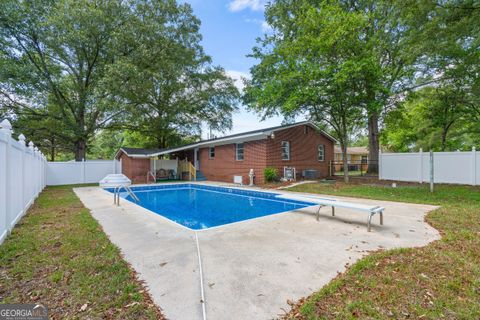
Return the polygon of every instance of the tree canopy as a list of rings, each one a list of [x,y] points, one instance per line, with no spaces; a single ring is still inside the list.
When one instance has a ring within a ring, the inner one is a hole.
[[[410,42],[415,31],[406,24],[400,7],[391,1],[376,1],[370,0],[329,2],[331,1],[291,0],[280,0],[271,4],[266,11],[266,19],[273,29],[272,33],[258,40],[259,46],[254,48],[252,56],[259,59],[259,63],[251,69],[252,79],[247,85],[245,100],[252,108],[268,115],[276,111],[288,116],[294,111],[304,113],[305,106],[309,106],[307,116],[325,123],[332,128],[341,145],[348,145],[347,137],[351,136],[353,128],[367,127],[369,139],[370,159],[374,165],[378,158],[379,142],[379,123],[381,114],[396,96],[410,84],[417,53]],[[330,120],[338,117],[332,109],[337,101],[346,106],[340,117],[345,124],[339,125]],[[328,106],[327,108],[318,108],[319,102]],[[376,164],[370,170],[376,172]]]
[[[399,108],[387,115],[384,131],[382,135],[383,142],[388,149],[401,151],[416,150],[420,148],[443,151],[448,150],[467,149],[479,144],[480,128],[479,124],[480,98],[480,6],[477,1],[424,1],[408,1],[405,6],[405,15],[410,25],[417,30],[416,45],[418,51],[422,53],[417,62],[417,86],[415,90],[406,94],[406,99],[398,104]]]
[[[362,40],[356,36],[356,29],[369,24],[362,15],[345,11],[338,5],[323,2],[314,7],[307,1],[277,1],[267,9],[267,20],[273,27],[275,33],[266,36],[254,50],[252,56],[261,61],[251,69],[252,80],[247,83],[244,100],[250,107],[266,116],[278,113],[288,117],[306,113],[311,118],[332,128],[344,152],[354,131],[364,125],[363,108],[364,91],[362,85],[364,76],[363,67],[369,58],[359,56],[357,61],[350,60],[351,52],[362,46]],[[348,179],[348,166],[344,165],[345,178]]]
[[[204,54],[200,44],[199,21],[194,16],[188,4],[178,4],[173,0],[135,0],[125,1],[61,0],[57,1],[43,0],[23,1],[7,0],[0,3],[0,94],[5,106],[23,120],[44,118],[61,124],[54,129],[74,151],[76,160],[85,158],[88,144],[101,128],[127,128],[155,136],[158,146],[165,146],[172,142],[172,138],[198,134],[202,121],[215,128],[227,128],[231,125],[230,114],[236,105],[237,91],[222,69],[211,64],[211,58]]]
[[[468,138],[479,129],[473,121],[478,118],[480,84],[480,7],[477,1],[433,1],[429,0],[387,1],[362,0],[356,1],[294,0],[277,0],[268,6],[265,16],[273,31],[259,40],[251,55],[259,61],[251,70],[252,80],[248,81],[244,101],[253,109],[265,116],[279,113],[289,117],[300,114],[321,122],[330,127],[342,146],[348,144],[354,128],[365,128],[368,133],[370,160],[377,159],[379,148],[379,135],[382,128],[386,144],[402,150],[423,145],[445,150],[457,147],[463,148],[476,140]],[[345,106],[340,117],[346,125],[341,126],[331,120],[339,116],[338,102]],[[466,140],[461,143],[453,138],[460,135]]]
[[[427,87],[411,93],[404,103],[387,115],[385,121],[385,128],[382,134],[382,141],[387,150],[401,152],[418,151],[418,149],[439,151],[458,150],[467,150],[479,142],[478,135],[473,127],[467,105],[459,104],[460,100],[455,89],[444,87]]]

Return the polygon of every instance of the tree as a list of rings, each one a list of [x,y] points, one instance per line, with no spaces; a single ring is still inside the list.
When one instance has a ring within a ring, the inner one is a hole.
[[[21,115],[19,116],[15,116],[13,122],[13,127],[16,132],[24,134],[29,141],[33,141],[38,148],[47,156],[50,161],[55,161],[59,155],[71,155],[75,151],[71,143],[67,143],[72,138],[63,134],[69,131],[64,128],[63,129],[64,123],[55,119],[54,117],[48,117],[41,115]],[[56,111],[50,110],[51,114]]]
[[[474,144],[479,133],[478,127],[480,96],[480,7],[476,1],[436,1],[424,0],[420,1],[408,0],[403,6],[402,10],[405,23],[410,29],[417,30],[413,47],[420,53],[416,63],[416,85],[410,89],[424,88],[410,95],[405,105],[389,117],[386,125],[385,140],[392,148],[408,149],[412,147],[424,147],[440,150],[469,148]],[[403,137],[406,141],[399,141]],[[410,133],[406,128],[410,127]]]
[[[155,137],[158,146],[165,146],[180,141],[187,136],[198,134],[203,121],[215,129],[225,129],[231,126],[230,114],[234,108],[238,93],[232,82],[221,69],[212,65],[200,46],[199,21],[194,17],[188,4],[178,4],[173,0],[136,0],[126,1],[62,0],[57,1],[43,0],[21,1],[7,0],[0,3],[0,95],[9,102],[11,110],[19,117],[45,117],[62,124],[57,130],[61,129],[62,140],[73,146],[77,162],[85,158],[89,143],[100,129],[122,127]]]
[[[362,67],[364,76],[362,83],[364,94],[362,104],[365,108],[367,120],[369,157],[368,173],[378,173],[378,156],[380,148],[379,139],[379,124],[382,113],[387,114],[392,103],[399,95],[410,87],[416,70],[415,63],[420,53],[415,48],[416,30],[405,23],[404,14],[405,9],[402,1],[388,1],[366,0],[354,1],[346,0],[340,2],[343,10],[357,14],[366,19],[367,23],[353,31],[360,40],[360,45],[353,50],[350,56],[350,60],[357,61],[361,56],[365,63]]]
[[[311,70],[301,70],[297,67],[304,64],[304,55],[293,51],[289,43],[302,41],[303,51],[308,52],[310,68],[322,70],[332,70],[330,77],[351,77],[356,83],[342,88],[336,93],[344,99],[350,99],[349,95],[353,95],[357,104],[364,111],[358,118],[364,118],[368,130],[370,161],[369,172],[376,172],[379,148],[379,123],[382,112],[386,111],[392,100],[410,83],[414,70],[413,66],[416,58],[415,52],[411,50],[412,29],[403,23],[401,6],[391,1],[376,1],[370,0],[329,2],[317,0],[280,0],[270,5],[266,11],[266,20],[274,29],[273,33],[258,41],[264,49],[273,48],[272,53],[277,50],[283,54],[287,51],[290,56],[289,66],[274,65],[279,62],[255,48],[253,56],[262,60],[262,64],[272,66],[271,74],[282,72],[282,67],[289,67],[297,72],[293,81],[311,77]],[[324,86],[328,83],[319,79],[311,78],[318,86]],[[279,95],[276,91],[270,90],[272,98]],[[267,84],[278,90],[278,86],[272,83]],[[259,67],[252,73],[259,73]],[[320,89],[316,94],[323,94]],[[336,68],[338,61],[341,65]]]
[[[283,0],[269,6],[266,12],[267,21],[273,28],[274,32],[259,41],[260,47],[254,48],[253,57],[261,61],[251,69],[252,79],[246,83],[244,101],[250,108],[259,112],[265,117],[279,113],[288,118],[307,113],[312,119],[332,129],[341,146],[342,152],[345,160],[350,138],[356,130],[365,125],[362,104],[364,98],[362,83],[364,78],[363,67],[368,57],[359,56],[357,60],[350,59],[351,52],[361,45],[361,40],[356,35],[356,29],[365,27],[368,21],[361,15],[344,11],[340,6],[323,2],[314,7],[306,1],[289,1]],[[344,163],[344,179],[348,182],[348,164]]]
[[[427,0],[417,1],[409,0],[406,6],[406,20],[410,28],[418,29],[417,35],[418,39],[416,45],[422,54],[418,62],[418,71],[420,75],[418,81],[421,85],[425,84],[432,84],[437,87],[447,87],[454,95],[459,103],[469,107],[471,114],[478,114],[480,102],[480,8],[477,1],[431,1]]]
[[[471,117],[469,113],[466,105],[459,104],[460,98],[456,96],[457,89],[449,87],[425,87],[423,89],[410,93],[405,102],[398,108],[390,113],[385,120],[385,128],[382,134],[382,138],[383,144],[393,151],[401,151],[405,152],[419,149],[443,151],[461,149],[469,149],[474,145],[468,141],[472,141]]]
[[[120,44],[128,54],[123,55],[118,61],[116,65],[109,69],[109,90],[114,101],[125,102],[127,112],[124,117],[118,119],[112,126],[139,132],[140,134],[154,138],[157,147],[162,148],[174,145],[191,136],[200,135],[203,122],[214,130],[223,131],[231,128],[231,114],[235,109],[239,94],[231,78],[227,77],[224,70],[211,64],[211,58],[204,53],[200,44],[201,36],[199,32],[200,23],[193,15],[189,5],[177,5],[175,1],[156,1],[152,2],[132,1],[131,6],[133,14]]]
[[[53,102],[58,108],[66,135],[70,136],[74,149],[76,161],[85,158],[87,143],[97,129],[103,127],[116,113],[112,107],[101,102],[105,93],[100,86],[107,66],[115,63],[117,50],[114,44],[117,29],[125,22],[125,8],[115,1],[105,1],[97,2],[84,0],[80,1],[72,0],[50,1],[45,0],[23,1],[5,0],[0,3],[0,50],[3,54],[0,61],[0,92],[14,102],[15,112],[20,115],[24,114],[50,116],[47,109],[41,107]]]
[[[71,155],[74,151],[72,144],[70,142],[72,137],[67,135],[69,131],[65,128],[65,124],[62,120],[62,115],[57,106],[50,104],[44,107],[40,106],[35,109],[35,113],[29,110],[27,105],[23,112],[15,113],[11,110],[16,110],[22,102],[13,100],[7,95],[0,94],[0,119],[8,118],[12,124],[14,132],[18,135],[23,133],[27,139],[27,143],[31,141],[53,162],[59,153],[63,155]]]

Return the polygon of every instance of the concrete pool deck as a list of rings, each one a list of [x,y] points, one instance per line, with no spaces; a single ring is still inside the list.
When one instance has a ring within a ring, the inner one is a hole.
[[[271,319],[289,309],[287,300],[296,300],[318,290],[346,268],[371,250],[422,246],[440,238],[439,232],[424,222],[424,214],[438,207],[434,206],[328,196],[324,197],[384,206],[385,210],[383,227],[378,224],[379,217],[375,216],[372,222],[372,232],[366,232],[367,213],[337,208],[335,217],[330,216],[330,208],[322,208],[319,222],[315,218],[316,208],[308,208],[259,218],[199,231],[190,230],[148,210],[122,199],[120,208],[113,205],[113,195],[97,187],[74,188],[75,193],[98,221],[113,243],[119,247],[125,258],[137,272],[140,279],[145,281],[155,303],[160,306],[168,319],[203,319],[202,310],[199,261],[197,253],[196,234],[199,244],[203,273],[203,286],[207,319]],[[289,191],[271,190],[277,193],[289,194]]]

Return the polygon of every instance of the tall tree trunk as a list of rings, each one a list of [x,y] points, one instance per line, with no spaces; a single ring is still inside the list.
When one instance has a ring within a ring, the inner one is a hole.
[[[80,139],[75,142],[75,160],[77,161],[81,161],[85,160],[86,156],[86,140],[84,139]]]
[[[447,124],[443,126],[442,130],[441,139],[441,150],[442,152],[446,150],[446,143],[447,137],[449,130],[453,124],[454,122],[454,120],[451,121],[447,123]]]
[[[52,145],[50,149],[50,161],[54,162],[55,160],[55,147]]]
[[[52,137],[50,141],[51,145],[50,150],[50,161],[54,162],[55,160],[55,137]]]
[[[378,112],[370,112],[368,119],[368,131],[369,149],[368,166],[367,173],[372,174],[378,174],[379,138],[379,130],[378,126],[379,116]]]
[[[444,130],[442,130],[441,141],[441,151],[444,152],[446,148],[446,140],[447,132]]]

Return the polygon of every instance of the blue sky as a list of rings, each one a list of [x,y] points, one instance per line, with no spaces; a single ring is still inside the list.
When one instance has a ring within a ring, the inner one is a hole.
[[[203,38],[202,42],[205,52],[213,58],[214,64],[222,66],[230,76],[236,79],[237,86],[241,88],[241,77],[249,77],[249,68],[255,64],[255,59],[245,57],[252,51],[256,43],[256,38],[261,36],[269,30],[264,21],[264,7],[267,0],[184,0],[190,3],[196,16],[201,20],[201,31]],[[270,118],[262,122],[257,115],[241,107],[239,112],[233,114],[233,130],[225,134],[237,133],[281,124],[283,117]]]

